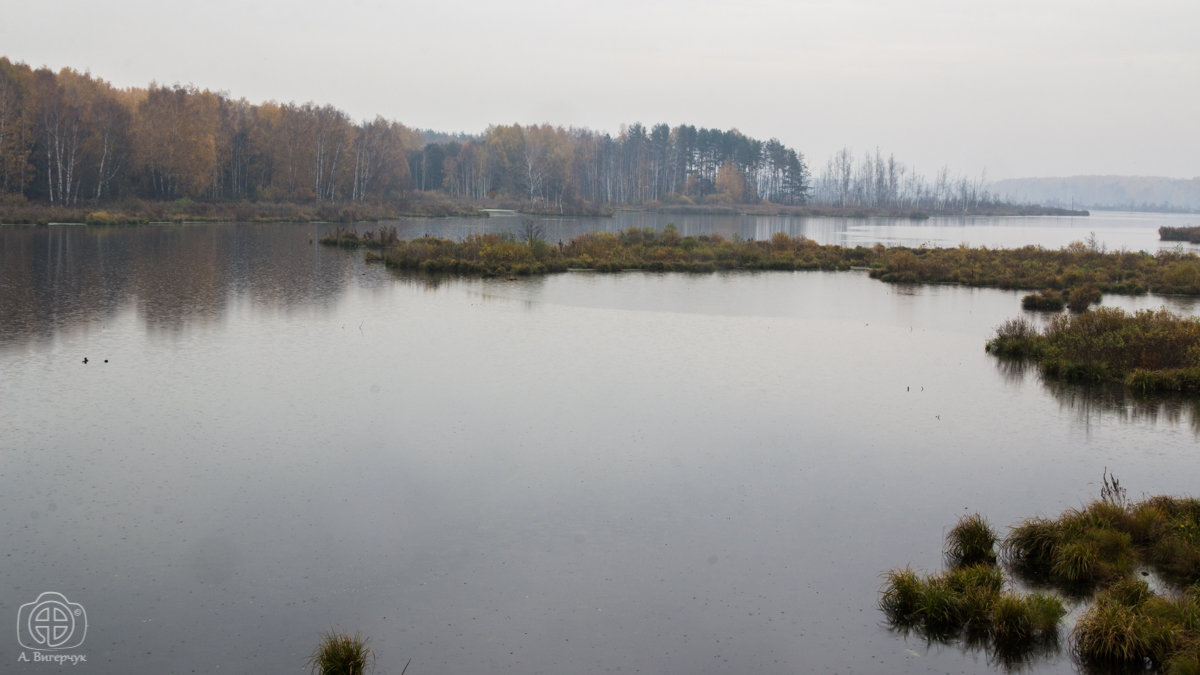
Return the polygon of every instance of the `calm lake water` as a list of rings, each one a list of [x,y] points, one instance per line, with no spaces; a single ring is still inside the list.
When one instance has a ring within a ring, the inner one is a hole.
[[[1051,387],[984,354],[983,344],[999,323],[1020,313],[1020,293],[955,286],[888,286],[861,273],[569,274],[517,281],[401,277],[346,252],[309,244],[329,226],[223,224],[102,229],[67,226],[0,229],[0,627],[0,672],[40,672],[55,665],[23,662],[18,615],[43,592],[58,592],[87,610],[80,673],[300,673],[319,632],[337,625],[372,636],[381,673],[441,673],[928,673],[1001,671],[985,653],[894,634],[875,607],[883,571],[905,565],[939,571],[942,536],[960,515],[979,511],[1001,530],[1030,515],[1053,515],[1094,498],[1104,469],[1118,476],[1131,495],[1195,494],[1200,465],[1200,412],[1181,401],[1142,402],[1073,388]],[[616,221],[545,221],[548,238],[633,224],[761,238],[781,230],[827,242],[1059,246],[1092,234],[1108,248],[1158,249],[1157,226],[1195,223],[1195,217],[1102,213],[1087,219],[1022,218],[909,221],[624,216]],[[456,236],[515,223],[513,219],[401,222],[402,231]],[[1105,304],[1198,312],[1193,299],[1106,296]],[[1035,661],[1032,673],[1075,673],[1069,655]]]

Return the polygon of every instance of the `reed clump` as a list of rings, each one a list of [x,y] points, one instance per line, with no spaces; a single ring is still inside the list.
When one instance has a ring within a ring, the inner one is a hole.
[[[1128,580],[1114,584],[1098,594],[1093,604],[1081,617],[1072,635],[1071,646],[1077,658],[1084,663],[1107,666],[1120,665],[1142,668],[1149,666],[1165,673],[1190,672],[1200,658],[1200,601],[1194,591],[1166,596],[1155,594],[1142,580]]]
[[[369,645],[370,639],[357,632],[352,635],[340,629],[331,629],[321,635],[318,645],[306,661],[311,673],[319,675],[359,675],[375,668],[375,652]]]
[[[958,567],[980,564],[990,564],[996,561],[995,547],[997,542],[997,535],[987,522],[977,513],[963,518],[951,529],[946,538],[944,553],[951,566]]]

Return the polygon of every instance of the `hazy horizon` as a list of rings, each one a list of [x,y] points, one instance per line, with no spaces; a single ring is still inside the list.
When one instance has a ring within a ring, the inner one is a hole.
[[[1198,176],[1200,91],[1188,84],[1200,81],[1200,47],[1189,35],[1200,22],[1200,3],[1158,0],[1141,4],[1060,2],[890,3],[880,0],[781,2],[759,0],[735,6],[710,0],[594,3],[524,0],[498,5],[449,0],[435,6],[358,0],[343,8],[299,2],[176,4],[135,0],[114,6],[67,0],[11,6],[0,32],[3,55],[31,66],[84,70],[121,88],[180,82],[257,102],[272,100],[331,104],[360,120],[380,115],[417,128],[477,134],[493,123],[549,124],[617,133],[622,124],[684,124],[741,131],[756,138],[776,137],[804,154],[814,174],[843,145],[859,156],[878,147],[929,177],[945,164],[955,173],[997,179],[1086,175]]]

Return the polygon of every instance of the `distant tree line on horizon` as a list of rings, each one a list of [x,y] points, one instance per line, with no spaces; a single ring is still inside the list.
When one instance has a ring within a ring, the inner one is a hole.
[[[519,197],[529,204],[557,207],[582,201],[594,204],[695,203],[750,203],[805,204],[809,196],[809,176],[802,155],[775,139],[763,142],[734,130],[724,131],[693,126],[658,124],[650,128],[636,122],[623,128],[617,136],[585,129],[567,129],[546,125],[493,125],[477,138],[428,143],[413,161],[413,176],[417,189],[443,189],[455,196],[482,199],[500,194]]]
[[[1101,208],[1135,211],[1200,212],[1200,176],[1188,179],[1157,176],[1080,175],[1075,176],[1048,178],[1020,178],[995,181],[990,188],[1011,200],[1074,208]]]
[[[422,132],[380,117],[358,123],[331,105],[266,102],[257,105],[216,92],[179,85],[121,89],[74,69],[35,69],[0,56],[0,205],[31,203],[74,206],[134,198],[169,201],[185,198],[215,202],[400,203],[414,190],[437,192],[469,201],[508,200],[536,210],[578,213],[590,207],[659,204],[801,204],[898,209],[967,209],[991,199],[979,182],[949,179],[945,168],[932,185],[897,160],[875,153],[856,163],[847,149],[832,158],[814,182],[802,154],[773,138],[764,142],[736,131],[667,124],[623,126],[618,134],[548,125],[494,125],[477,135]]]

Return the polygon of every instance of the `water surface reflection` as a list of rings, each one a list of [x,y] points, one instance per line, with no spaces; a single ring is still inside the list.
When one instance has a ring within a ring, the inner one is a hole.
[[[318,226],[223,224],[217,225],[152,226],[115,228],[70,226],[0,228],[0,278],[4,296],[0,308],[0,343],[51,338],[57,331],[87,325],[99,325],[131,307],[151,330],[173,332],[222,321],[233,297],[245,297],[257,307],[286,311],[330,303],[361,270],[357,265],[347,265],[345,256],[309,244],[309,236]]]
[[[1020,293],[948,286],[892,287],[859,273],[569,274],[521,281],[397,277],[351,253],[310,246],[304,225],[199,225],[180,228],[0,228],[0,373],[0,616],[10,616],[42,590],[55,590],[88,607],[90,672],[281,672],[299,666],[318,632],[338,624],[374,636],[382,669],[397,673],[411,656],[414,672],[898,672],[977,672],[1004,666],[984,653],[908,640],[889,631],[876,608],[881,572],[909,563],[922,570],[940,569],[942,533],[963,511],[984,513],[999,527],[1080,505],[1106,467],[1135,492],[1188,494],[1200,469],[1191,410],[1084,415],[1040,383],[1000,370],[982,346],[996,326],[1019,311]],[[1038,673],[1074,672],[1070,658],[1059,652],[1029,666]],[[16,642],[0,639],[0,668],[19,671]]]

